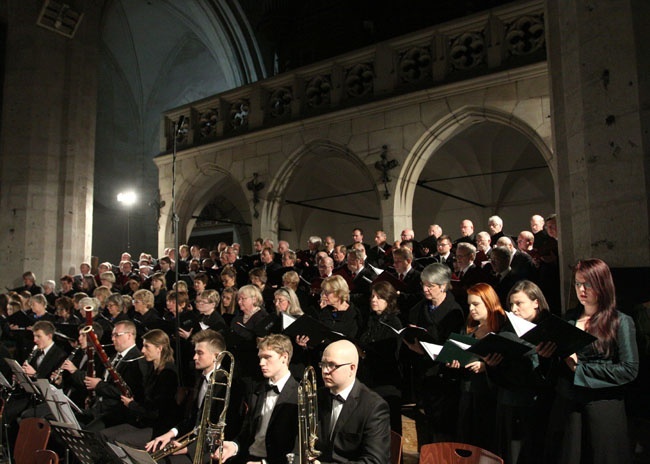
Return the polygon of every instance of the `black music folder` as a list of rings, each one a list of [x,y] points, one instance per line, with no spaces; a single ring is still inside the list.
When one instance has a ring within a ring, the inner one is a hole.
[[[302,336],[307,335],[309,339],[308,346],[317,346],[324,342],[329,343],[334,341],[346,339],[351,341],[356,344],[356,342],[342,334],[333,331],[324,324],[317,320],[308,316],[304,315],[297,318],[291,323],[288,326],[283,316],[283,333],[293,339],[297,336]]]
[[[374,279],[373,284],[375,283],[384,281],[389,283],[398,291],[402,291],[406,290],[406,286],[404,281],[400,281],[398,277],[384,270]]]
[[[455,360],[457,360],[463,368],[470,363],[481,359],[477,355],[466,350],[478,341],[474,338],[469,336],[452,333],[449,338],[442,346],[438,354],[434,360],[443,363],[450,363]]]
[[[500,335],[492,332],[481,339],[476,341],[471,347],[467,348],[467,351],[478,355],[482,357],[495,353],[501,354],[505,358],[509,358],[520,357],[532,350],[532,349],[529,345]]]
[[[408,326],[398,330],[387,324],[380,322],[381,323],[392,329],[395,333],[399,335],[409,343],[415,343],[415,338],[420,342],[435,344],[436,340],[431,336],[425,328],[416,326]]]
[[[550,314],[533,327],[520,335],[518,332],[520,338],[536,346],[540,343],[545,342],[554,342],[557,346],[557,354],[562,357],[569,356],[589,344],[597,340],[597,338],[585,331],[554,315]],[[512,323],[513,318],[518,316],[511,315],[514,317],[509,317]]]
[[[17,311],[17,312],[7,317],[7,323],[11,325],[15,325],[21,328],[31,327],[35,322],[35,320],[23,311]]]

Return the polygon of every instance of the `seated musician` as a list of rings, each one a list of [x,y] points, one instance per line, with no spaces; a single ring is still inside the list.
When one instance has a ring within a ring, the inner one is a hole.
[[[389,407],[383,399],[356,379],[359,360],[358,350],[354,344],[346,340],[342,340],[329,344],[323,354],[320,365],[325,388],[318,391],[319,435],[317,448],[322,453],[319,459],[321,463],[360,463],[385,464],[389,462],[390,450],[390,430]]]
[[[96,431],[126,422],[128,415],[128,410],[121,400],[122,395],[133,397],[137,401],[143,401],[144,397],[143,379],[150,368],[136,344],[136,327],[132,321],[119,321],[114,327],[111,335],[116,353],[111,359],[102,357],[107,370],[102,378],[94,377],[85,377],[84,383],[87,389],[95,392],[96,397],[88,412],[92,419],[85,428],[91,431]],[[99,350],[95,347],[102,354],[104,349]]]
[[[196,449],[192,440],[184,446],[180,445],[176,438],[184,442],[186,438],[197,435],[193,433],[194,428],[205,424],[201,424],[204,405],[211,404],[210,413],[210,421],[216,423],[222,411],[222,402],[216,400],[211,403],[204,402],[212,375],[216,369],[222,369],[222,365],[217,363],[218,356],[227,348],[222,334],[208,328],[195,334],[192,338],[195,352],[194,357],[195,368],[201,373],[201,377],[196,383],[193,399],[189,405],[185,418],[172,429],[148,442],[145,447],[147,451],[152,452],[161,450],[171,443],[169,448],[173,448],[173,455],[169,455],[167,459],[172,463],[188,463],[193,461]],[[230,440],[238,434],[241,426],[242,408],[241,385],[234,385],[231,389],[231,395],[226,417],[225,437]],[[216,383],[212,394],[213,398],[225,398],[224,387]],[[219,370],[217,381],[222,382],[226,381],[224,371]],[[209,454],[205,453],[206,462],[209,462]],[[161,456],[155,459],[160,460]]]
[[[25,375],[33,379],[49,379],[52,373],[59,367],[66,357],[66,352],[54,343],[53,338],[55,331],[55,327],[53,323],[49,321],[38,321],[32,326],[33,340],[35,345],[29,357],[22,365],[22,369]],[[11,426],[15,425],[16,418],[31,405],[37,406],[30,396],[21,391],[13,395],[7,404],[4,416],[5,423]],[[13,428],[12,426],[12,438],[14,437]]]
[[[294,450],[296,437],[298,433],[298,415],[297,402],[298,382],[290,375],[289,366],[293,350],[291,340],[284,335],[272,334],[261,339],[258,344],[258,354],[260,361],[260,367],[265,380],[259,383],[247,402],[249,406],[241,431],[236,440],[224,442],[222,460],[235,456],[229,461],[245,463],[282,464],[287,463],[287,454]]]
[[[140,402],[122,395],[120,400],[128,409],[128,423],[122,424],[103,430],[100,434],[108,440],[118,441],[134,447],[142,447],[154,437],[166,431],[180,419],[179,410],[176,401],[176,396],[178,385],[178,376],[169,337],[165,332],[159,329],[153,329],[143,335],[143,343],[142,352],[146,360],[153,363],[153,368],[144,379],[144,401]]]

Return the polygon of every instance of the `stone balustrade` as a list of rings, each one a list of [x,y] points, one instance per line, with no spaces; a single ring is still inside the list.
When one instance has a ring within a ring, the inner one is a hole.
[[[178,134],[177,147],[179,151],[188,148],[278,125],[420,90],[546,60],[546,49],[543,0],[534,0],[509,5],[457,20],[384,42],[322,62],[307,66],[213,96],[169,111],[164,114],[161,147],[163,154],[172,150],[174,134]],[[183,127],[177,129],[177,122],[184,115]]]

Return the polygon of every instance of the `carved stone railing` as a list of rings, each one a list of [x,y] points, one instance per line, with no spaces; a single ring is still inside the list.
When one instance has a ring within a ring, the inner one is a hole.
[[[180,150],[261,129],[338,110],[347,107],[496,72],[546,60],[546,50],[543,0],[534,0],[512,4],[467,17],[384,42],[322,62],[304,67],[261,81],[207,98],[166,112],[163,119],[162,152],[171,151],[174,133],[178,133],[177,145]],[[181,116],[185,117],[184,126],[179,132],[175,124]]]

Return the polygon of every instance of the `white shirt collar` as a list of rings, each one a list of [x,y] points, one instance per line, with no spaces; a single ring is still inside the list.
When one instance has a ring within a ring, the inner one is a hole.
[[[350,394],[355,384],[356,380],[356,378],[350,385],[340,392],[337,394],[340,395],[344,400],[348,400],[347,399]]]
[[[269,385],[273,385],[277,386],[278,390],[281,392],[289,379],[291,375],[291,371],[287,371],[287,372],[278,382],[274,383],[269,380]]]

